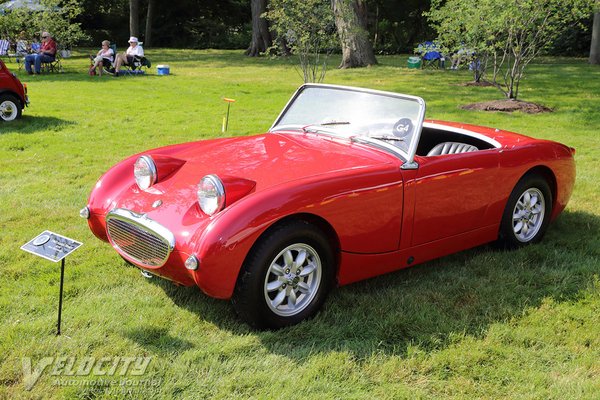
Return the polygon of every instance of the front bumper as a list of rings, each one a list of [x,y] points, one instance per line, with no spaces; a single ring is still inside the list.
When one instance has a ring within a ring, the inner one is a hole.
[[[87,219],[91,229],[98,237],[109,242],[116,251],[125,259],[138,267],[151,273],[185,286],[192,286],[197,285],[193,271],[186,269],[185,264],[191,254],[176,248],[177,241],[174,234],[167,228],[143,214],[139,214],[125,208],[115,208],[105,215],[99,215],[92,212],[89,207],[84,207],[80,212],[81,217]]]

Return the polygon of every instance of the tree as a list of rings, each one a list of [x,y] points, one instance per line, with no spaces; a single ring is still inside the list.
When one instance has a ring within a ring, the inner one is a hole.
[[[400,7],[398,0],[369,0],[369,31],[373,40],[373,47],[376,54],[381,53],[406,53],[412,51],[416,44],[434,38],[435,32],[427,22],[427,18],[423,14],[430,9],[430,0],[403,0]]]
[[[349,68],[364,67],[370,65],[377,64],[372,45],[369,39],[367,28],[367,9],[366,0],[331,0],[331,4],[335,17],[336,26],[342,49],[342,61],[339,68]]]
[[[266,15],[276,36],[278,41],[284,40],[291,53],[298,57],[304,82],[322,82],[326,74],[328,57],[332,51],[339,43],[335,34],[334,19],[329,0],[306,0],[302,1],[292,0],[270,0],[268,11]]]
[[[438,33],[437,42],[440,46],[442,53],[452,58],[457,57],[470,64],[470,68],[473,73],[474,82],[481,82],[484,78],[489,57],[491,53],[488,41],[488,30],[486,14],[486,10],[480,7],[473,7],[472,0],[450,0],[445,6],[440,7],[441,0],[433,0],[432,9],[424,14]]]
[[[272,39],[270,34],[268,21],[264,16],[267,9],[267,0],[251,0],[252,28],[252,39],[250,45],[244,54],[254,57],[257,56],[261,53],[264,53],[272,44]]]
[[[153,16],[154,12],[155,0],[148,0],[148,5],[146,19],[146,25],[145,30],[144,43],[145,47],[151,47],[152,25]]]
[[[590,51],[589,62],[596,65],[600,64],[600,11],[596,10],[594,14],[593,20],[592,37]],[[600,8],[600,3],[596,6]]]
[[[489,55],[492,68],[492,82],[508,99],[518,99],[520,84],[527,66],[548,47],[570,26],[578,23],[591,12],[593,0],[506,0],[502,1],[492,0],[479,0],[473,12],[465,12],[466,0],[434,0],[431,9],[438,10],[457,24],[465,35],[466,45],[474,46],[478,51]],[[449,33],[450,25],[439,24],[439,39],[442,43]]]
[[[15,38],[19,36],[20,32],[24,32],[28,38],[35,41],[39,41],[39,35],[44,31],[48,31],[61,47],[66,49],[87,38],[81,29],[80,23],[72,22],[83,12],[78,0],[43,0],[41,8],[34,9],[20,8],[6,13],[0,16],[0,31],[10,38]]]
[[[138,37],[140,32],[139,27],[139,0],[129,0],[130,10],[129,22],[130,30],[130,35],[133,36]]]

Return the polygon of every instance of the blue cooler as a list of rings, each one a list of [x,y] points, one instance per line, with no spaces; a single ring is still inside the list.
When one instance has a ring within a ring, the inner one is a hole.
[[[157,68],[157,74],[160,75],[168,75],[170,74],[170,70],[169,65],[158,65]]]

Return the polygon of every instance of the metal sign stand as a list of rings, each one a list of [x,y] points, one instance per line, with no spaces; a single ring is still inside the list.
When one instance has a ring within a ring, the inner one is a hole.
[[[65,260],[64,257],[61,261],[60,287],[59,292],[59,303],[58,310],[57,331],[57,335],[60,335],[61,331],[61,316],[63,297],[63,290],[64,276]]]
[[[59,297],[57,331],[56,335],[61,335],[61,320],[63,297],[65,258],[82,245],[82,243],[50,231],[45,231],[40,234],[21,247],[21,249],[37,256],[44,258],[53,262],[61,262]]]

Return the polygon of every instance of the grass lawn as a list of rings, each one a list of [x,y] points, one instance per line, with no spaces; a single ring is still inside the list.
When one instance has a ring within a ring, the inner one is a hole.
[[[138,270],[127,266],[109,245],[96,239],[78,214],[97,178],[120,159],[148,148],[219,136],[226,107],[223,97],[235,98],[227,135],[242,135],[266,131],[301,81],[293,65],[285,61],[245,58],[240,51],[167,50],[147,50],[154,66],[147,77],[88,77],[85,51],[63,61],[66,73],[31,77],[16,72],[28,86],[31,103],[20,121],[0,125],[0,398],[289,398],[456,398],[599,399],[600,382],[600,69],[577,59],[544,59],[530,66],[521,86],[521,99],[550,106],[555,112],[537,115],[489,113],[460,110],[459,105],[501,98],[497,89],[458,86],[471,78],[468,71],[426,71],[406,69],[407,56],[379,57],[379,66],[354,70],[335,70],[339,59],[332,60],[325,82],[416,94],[428,101],[427,117],[503,128],[536,137],[556,140],[577,148],[578,183],[566,211],[550,228],[543,243],[510,253],[483,246],[409,269],[334,290],[321,313],[313,320],[276,332],[254,332],[238,320],[228,302],[208,298],[196,288],[179,288],[165,281],[143,279]],[[73,357],[79,363],[86,358],[152,357],[143,376],[73,376],[53,375],[53,366],[46,369],[29,392],[25,389],[23,360],[31,359],[34,369],[44,357]],[[67,259],[62,335],[54,336],[58,296],[59,266],[19,250],[20,246],[47,228],[85,243]],[[156,64],[170,64],[172,76],[156,76]]]

